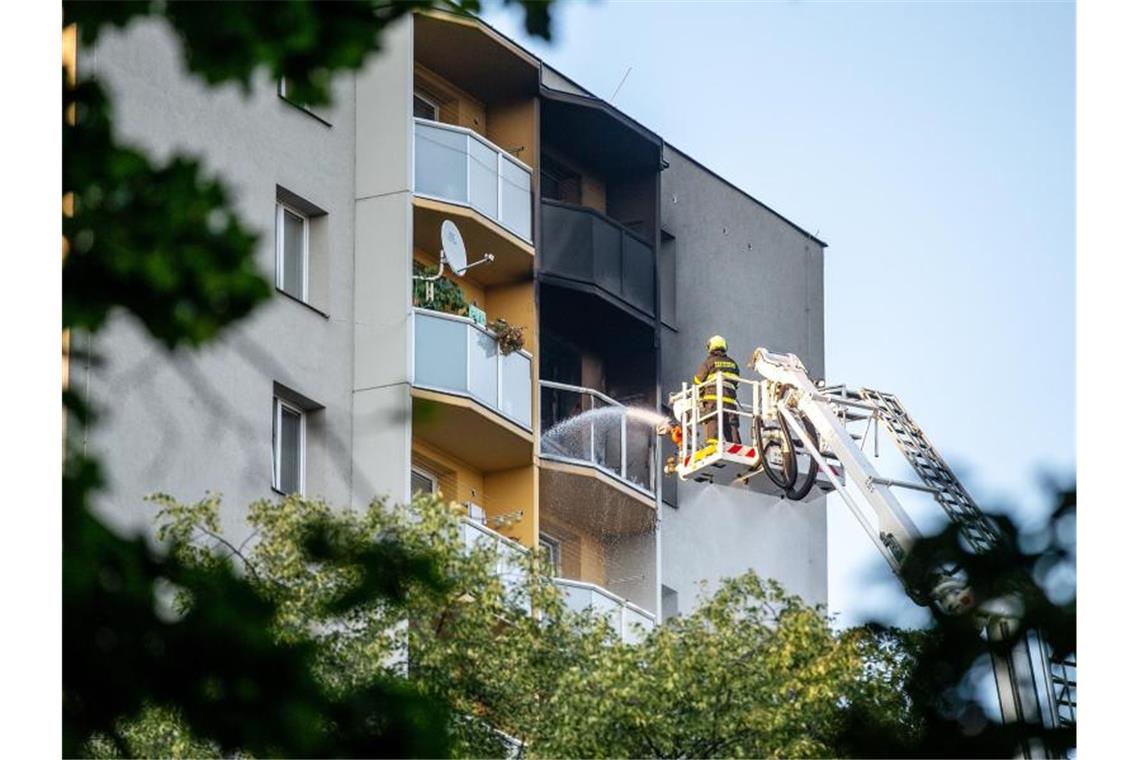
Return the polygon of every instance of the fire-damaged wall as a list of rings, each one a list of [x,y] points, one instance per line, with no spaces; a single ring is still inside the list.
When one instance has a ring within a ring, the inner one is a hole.
[[[705,343],[712,334],[723,335],[745,378],[760,379],[744,366],[757,346],[799,355],[813,377],[824,377],[823,249],[826,245],[667,144],[664,152],[669,168],[662,173],[660,271],[662,378],[663,397],[691,378],[706,354]],[[661,518],[662,583],[671,608],[684,614],[697,602],[700,581],[715,582],[753,568],[763,577],[773,578],[812,604],[827,602],[827,546],[826,499],[816,491],[801,503],[762,493],[762,476],[749,489],[687,482],[666,489]]]

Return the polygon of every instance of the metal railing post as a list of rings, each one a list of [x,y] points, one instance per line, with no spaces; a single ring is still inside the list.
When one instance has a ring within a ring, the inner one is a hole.
[[[697,442],[697,423],[698,411],[700,407],[698,398],[699,390],[699,385],[694,385],[691,392],[692,400],[689,406],[690,419],[692,428],[690,438],[691,444],[695,454]]]
[[[502,170],[503,156],[502,152],[496,152],[497,205],[496,206],[496,218],[501,224],[503,221],[503,174]]]
[[[496,398],[497,408],[501,413],[504,407],[503,396],[504,357],[496,344],[495,350],[496,358]]]
[[[682,405],[681,419],[678,421],[680,425],[682,438],[680,452],[680,461],[676,462],[677,466],[683,466],[688,449],[688,428],[684,406]],[[688,383],[683,381],[681,390],[682,394],[682,399],[686,398],[688,391]]]
[[[621,462],[620,466],[621,476],[622,480],[627,480],[627,460],[628,456],[627,441],[627,416],[623,409],[621,420],[620,439],[620,450]]]
[[[724,437],[723,422],[723,375],[718,372],[716,376],[716,415],[718,436],[717,439],[717,445],[718,449],[723,448]]]
[[[597,463],[596,441],[595,432],[595,420],[591,417],[590,428],[590,459],[591,463]],[[589,407],[592,412],[595,408],[595,400],[592,394],[587,394],[590,401]]]
[[[471,135],[465,135],[464,147],[465,151],[464,159],[465,187],[465,196],[463,200],[464,204],[468,205],[472,205],[471,194],[471,171],[472,153],[470,147]]]
[[[760,390],[761,382],[755,381],[753,387],[753,418],[751,428],[751,445],[758,446],[759,442],[759,434],[763,424],[763,412],[762,408],[763,400],[763,396]]]

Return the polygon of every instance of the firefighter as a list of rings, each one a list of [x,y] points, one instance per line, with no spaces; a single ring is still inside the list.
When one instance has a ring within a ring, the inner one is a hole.
[[[739,367],[736,361],[727,355],[727,342],[722,336],[714,335],[707,342],[708,356],[700,366],[693,378],[694,383],[701,383],[710,378],[714,381],[701,389],[701,415],[711,414],[716,411],[718,398],[715,382],[715,376],[719,373],[722,377],[722,404],[721,425],[727,442],[739,444],[737,386],[739,379]],[[714,415],[705,421],[705,437],[706,447],[717,444],[718,418]]]

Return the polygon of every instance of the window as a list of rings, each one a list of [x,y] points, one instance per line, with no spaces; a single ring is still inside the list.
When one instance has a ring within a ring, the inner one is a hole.
[[[277,206],[276,239],[276,287],[296,299],[308,302],[309,237],[309,220],[307,216],[279,202]]]
[[[547,153],[543,153],[541,157],[540,188],[541,197],[578,205],[582,202],[581,175],[551,156]]]
[[[677,251],[676,238],[662,228],[660,236],[658,275],[659,279],[660,311],[661,322],[674,329],[678,328],[677,311]]]
[[[280,97],[290,102],[303,108],[307,108],[306,105],[296,98],[292,81],[283,77],[278,80],[278,93]]]
[[[413,99],[413,115],[417,118],[421,118],[434,121],[438,121],[439,106],[435,101],[421,91],[416,90],[414,94]]]
[[[413,498],[419,493],[430,495],[436,493],[437,487],[437,482],[435,477],[425,471],[413,467],[411,471],[411,493]]]
[[[287,103],[327,126],[331,126],[332,112],[331,105],[319,106],[305,102],[298,97],[295,84],[292,80],[283,77],[278,80],[277,92],[280,98]]]
[[[679,599],[677,591],[665,585],[661,585],[661,619],[664,620],[679,616]]]
[[[306,414],[300,408],[275,396],[273,407],[273,489],[285,494],[304,494]]]
[[[540,532],[539,539],[539,545],[541,550],[553,576],[560,577],[561,573],[561,542],[546,534]]]
[[[329,274],[332,255],[328,212],[300,194],[278,185],[275,196],[275,284],[277,289],[328,318],[329,312]]]

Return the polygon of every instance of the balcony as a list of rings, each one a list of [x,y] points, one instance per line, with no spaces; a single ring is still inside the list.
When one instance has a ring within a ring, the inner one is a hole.
[[[532,414],[532,356],[523,350],[503,356],[493,334],[466,318],[434,311],[414,309],[414,342],[413,395],[435,402],[432,413],[416,423],[416,433],[428,442],[483,470],[495,470],[528,464],[533,455]]]
[[[540,379],[542,421],[540,490],[543,508],[591,533],[611,537],[628,536],[652,531],[655,523],[659,471],[655,425],[633,418],[630,409],[599,391]]]
[[[594,584],[559,578],[554,581],[563,591],[568,607],[573,610],[580,611],[590,608],[608,618],[615,631],[619,633],[624,643],[637,643],[644,637],[645,633],[656,625],[655,616],[642,608]]]
[[[635,643],[641,640],[645,632],[657,624],[653,614],[597,585],[563,578],[555,578],[554,583],[562,590],[568,607],[575,611],[582,611],[592,607],[597,614],[605,615],[624,643]],[[463,542],[467,549],[488,547],[494,552],[497,562],[497,572],[509,594],[522,589],[525,578],[518,561],[527,550],[519,544],[508,539],[489,528],[469,518],[465,518],[461,524]]]
[[[520,161],[471,130],[447,124],[416,118],[414,126],[415,134],[414,177],[416,195],[429,199],[469,207],[529,244],[532,240],[532,170]]]
[[[653,424],[631,419],[629,408],[597,390],[543,380],[539,380],[543,415],[543,434],[540,454],[545,458],[590,467],[653,500],[656,494],[656,454],[657,436]],[[576,424],[573,419],[582,415],[582,420]]]
[[[521,588],[525,582],[525,574],[519,561],[528,549],[470,518],[464,518],[461,524],[463,542],[466,549],[470,551],[476,548],[491,548],[496,558],[496,573],[501,579],[505,588],[509,593]]]
[[[541,212],[543,236],[541,273],[577,284],[618,305],[642,319],[652,323],[656,316],[656,278],[654,252],[652,245],[612,219],[594,210],[543,198]]]

